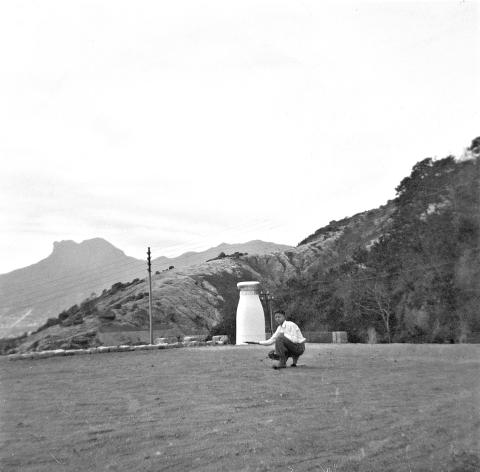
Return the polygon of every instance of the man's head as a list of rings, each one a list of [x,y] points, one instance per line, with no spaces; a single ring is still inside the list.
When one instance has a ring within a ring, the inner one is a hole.
[[[277,310],[276,312],[275,310],[274,316],[276,323],[279,325],[284,324],[282,323],[286,320],[286,316],[284,311],[282,310]]]

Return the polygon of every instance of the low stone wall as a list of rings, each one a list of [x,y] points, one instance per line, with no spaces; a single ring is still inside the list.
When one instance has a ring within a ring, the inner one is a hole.
[[[60,349],[35,352],[30,352],[22,354],[11,354],[7,356],[9,360],[34,359],[41,359],[50,357],[95,354],[99,353],[118,352],[149,350],[157,350],[178,348],[185,347],[209,346],[229,344],[228,336],[214,336],[215,340],[205,342],[206,336],[185,336],[182,342],[171,342],[173,343],[162,342],[165,338],[157,338],[155,344],[148,344],[134,345],[128,344],[112,346],[104,346],[82,349]]]
[[[457,343],[461,343],[480,344],[480,332],[473,332],[460,336]]]
[[[342,332],[317,331],[316,331],[304,331],[303,334],[309,343],[348,343],[348,337],[347,332],[342,331]]]
[[[107,346],[103,346],[95,348],[68,350],[54,350],[48,351],[32,352],[21,354],[11,354],[7,356],[9,360],[32,359],[39,359],[43,358],[61,356],[82,355],[102,353],[113,352],[124,352],[128,351],[151,350],[171,349],[174,348],[187,347],[182,343],[177,343],[175,344],[141,345],[131,346],[133,345]],[[200,343],[196,342],[196,344],[192,344],[192,346],[199,345],[207,346],[207,343]]]
[[[302,333],[309,343],[331,343],[332,341],[332,334],[331,332],[323,331],[306,331]]]
[[[220,335],[216,336],[213,336],[212,339],[212,344],[220,344],[218,345],[228,344],[230,343],[229,338],[227,335]]]
[[[103,345],[137,344],[149,344],[150,340],[150,334],[149,330],[111,330],[106,331],[100,331],[98,334],[98,338]],[[169,335],[159,336],[160,333],[154,331],[154,344],[162,343],[166,343],[170,344],[182,341],[183,337],[183,342],[188,341],[204,341],[207,339],[207,335],[199,334],[201,335],[189,335],[184,337],[180,336],[173,336]]]
[[[160,337],[154,339],[154,344],[173,344],[180,341],[179,340],[177,337]]]
[[[348,343],[348,339],[347,332],[342,331],[340,332],[332,332],[332,342],[335,343]]]
[[[140,344],[138,343],[148,344],[150,340],[150,335],[149,331],[141,330],[130,330],[126,331],[100,331],[97,336],[100,341],[103,345],[110,345],[133,344]],[[175,338],[175,342],[177,341]]]

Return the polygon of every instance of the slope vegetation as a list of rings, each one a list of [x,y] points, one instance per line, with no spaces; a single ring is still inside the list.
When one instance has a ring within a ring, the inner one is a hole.
[[[415,165],[410,176],[403,179],[397,188],[397,197],[383,206],[330,224],[314,232],[295,248],[259,255],[237,253],[195,266],[158,272],[153,279],[153,321],[158,335],[227,334],[235,339],[235,313],[238,300],[237,281],[257,280],[274,296],[273,307],[285,309],[304,330],[339,330],[348,332],[350,342],[451,342],[474,341],[480,326],[478,312],[480,289],[480,138],[473,141],[464,160],[456,160],[451,156],[441,160],[426,159]],[[117,283],[97,297],[74,306],[51,319],[36,333],[17,342],[19,350],[55,348],[81,341],[89,345],[101,343],[100,332],[107,330],[147,329],[148,323],[148,296],[145,280],[137,279],[130,283]]]
[[[125,283],[138,278],[144,278],[146,274],[146,262],[127,256],[119,249],[101,238],[96,238],[77,243],[70,241],[55,242],[52,254],[45,259],[33,265],[0,276],[0,338],[34,330],[41,326],[48,318],[55,317],[63,310],[87,299],[93,299],[117,282]],[[159,257],[152,261],[152,270],[159,274],[172,268],[183,269],[200,264],[223,253],[254,254],[262,254],[289,249],[291,247],[268,242],[256,240],[244,243],[234,244],[224,244],[199,252],[189,252],[174,258]]]

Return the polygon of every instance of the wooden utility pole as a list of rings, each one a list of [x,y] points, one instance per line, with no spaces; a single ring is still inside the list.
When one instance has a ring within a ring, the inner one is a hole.
[[[147,254],[148,271],[149,289],[149,327],[150,341],[150,345],[154,344],[153,343],[153,333],[152,312],[152,294],[151,273],[151,256],[150,247],[148,247]]]
[[[269,315],[270,321],[270,332],[272,336],[274,331],[273,328],[273,316],[271,302],[272,302],[274,298],[270,293],[268,290],[266,291],[261,291],[260,294],[260,299],[265,302],[265,306],[267,314],[268,317]]]
[[[267,304],[268,310],[270,317],[270,328],[271,334],[272,336],[274,332],[273,323],[273,318],[272,305],[271,301],[272,302],[274,298],[267,290]]]

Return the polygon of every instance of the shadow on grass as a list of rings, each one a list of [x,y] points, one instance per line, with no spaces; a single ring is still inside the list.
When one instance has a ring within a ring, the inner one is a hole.
[[[294,368],[293,368],[289,365],[288,364],[286,369],[277,369],[280,371],[289,371],[287,372],[293,371],[314,370],[325,370],[327,369],[323,366],[302,365],[298,365]],[[273,363],[269,368],[273,369]]]

